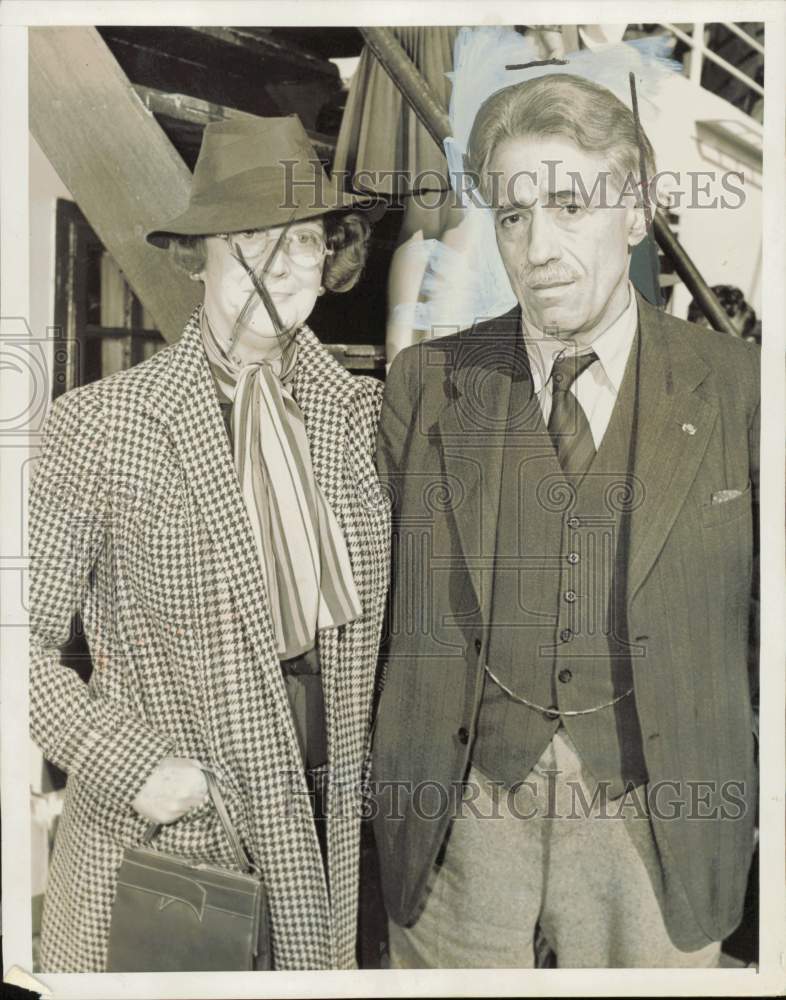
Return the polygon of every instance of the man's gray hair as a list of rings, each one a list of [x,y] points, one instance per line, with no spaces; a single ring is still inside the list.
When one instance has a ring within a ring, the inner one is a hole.
[[[655,158],[652,146],[642,129],[638,129],[632,111],[609,90],[582,77],[557,73],[516,84],[499,91],[486,100],[477,113],[468,142],[467,161],[483,194],[488,198],[488,165],[498,144],[508,138],[559,136],[568,139],[585,151],[605,156],[613,180],[621,186],[640,182],[639,149],[644,152],[648,183],[655,172]]]

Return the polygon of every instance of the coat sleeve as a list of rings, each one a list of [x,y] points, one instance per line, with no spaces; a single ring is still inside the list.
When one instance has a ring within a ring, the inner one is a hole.
[[[89,788],[93,795],[127,808],[159,761],[170,753],[173,743],[164,735],[153,730],[124,706],[95,695],[73,670],[61,664],[61,650],[70,637],[74,615],[82,610],[99,561],[110,558],[108,519],[111,508],[113,483],[106,459],[109,431],[102,418],[102,411],[90,387],[61,397],[52,407],[45,427],[43,451],[31,484],[29,507],[30,573],[30,732],[45,757]]]
[[[348,422],[349,432],[348,439],[353,461],[361,466],[368,461],[369,455],[373,462],[376,436],[379,424],[384,384],[375,378],[366,376],[356,376],[355,381],[355,390]]]

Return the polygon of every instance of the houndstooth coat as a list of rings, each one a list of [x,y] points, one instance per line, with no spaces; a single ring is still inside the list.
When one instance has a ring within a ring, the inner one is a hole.
[[[180,341],[134,369],[63,395],[53,406],[31,493],[31,731],[47,758],[68,772],[64,810],[57,833],[43,915],[41,968],[50,972],[90,972],[104,969],[115,876],[125,846],[140,844],[147,824],[130,805],[156,764],[167,754],[193,758],[212,766],[247,849],[262,870],[270,901],[276,969],[352,968],[355,962],[360,813],[358,788],[369,728],[372,692],[388,573],[389,514],[378,490],[372,455],[382,387],[375,379],[351,377],[305,328],[300,333],[294,392],[305,417],[315,474],[345,534],[364,615],[357,622],[318,634],[326,704],[331,782],[328,804],[329,891],[269,616],[264,585],[218,402],[201,344],[197,311],[190,319]],[[232,859],[213,808],[207,804],[162,830],[155,843],[163,850],[229,866]],[[76,610],[81,611],[94,669],[88,686],[60,663],[59,654]]]

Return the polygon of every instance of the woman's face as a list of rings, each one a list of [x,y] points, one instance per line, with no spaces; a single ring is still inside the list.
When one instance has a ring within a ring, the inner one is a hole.
[[[284,329],[291,330],[302,324],[312,312],[320,290],[324,260],[324,226],[321,218],[276,228],[206,238],[206,265],[200,276],[205,284],[205,310],[216,335],[226,344],[237,333],[232,353],[245,360],[275,352],[278,347],[276,328],[248,273],[234,254],[240,253],[254,272],[259,275],[285,229],[279,248],[269,261],[264,281]],[[250,296],[251,300],[236,331],[235,326]]]

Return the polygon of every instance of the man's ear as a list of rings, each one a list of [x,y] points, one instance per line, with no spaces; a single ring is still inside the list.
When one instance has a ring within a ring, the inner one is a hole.
[[[640,243],[645,238],[647,230],[645,213],[642,205],[632,205],[627,208],[628,216],[628,246],[632,249]]]

